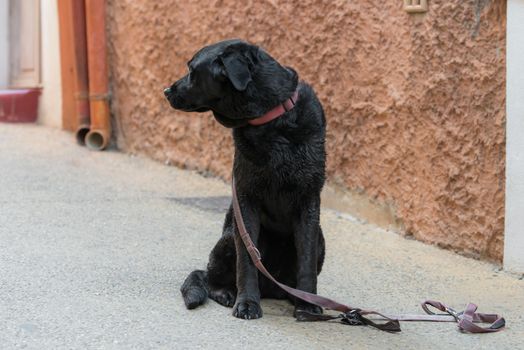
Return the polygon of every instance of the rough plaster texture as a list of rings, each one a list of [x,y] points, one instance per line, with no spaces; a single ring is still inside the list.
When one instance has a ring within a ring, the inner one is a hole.
[[[502,256],[504,219],[505,97],[505,1],[474,0],[432,1],[426,14],[408,14],[402,10],[403,1],[318,1],[314,0],[266,1],[213,0],[209,1],[161,1],[149,2],[110,0],[108,8],[113,101],[112,108],[118,128],[118,145],[129,152],[145,154],[161,161],[213,173],[228,179],[232,160],[230,132],[218,125],[210,115],[185,114],[170,110],[162,95],[162,88],[186,72],[186,62],[200,46],[225,38],[240,37],[262,46],[280,61],[297,69],[301,77],[315,87],[324,105],[328,120],[328,173],[331,181],[391,207],[403,225],[403,232],[418,239],[461,251],[469,255],[501,261]]]

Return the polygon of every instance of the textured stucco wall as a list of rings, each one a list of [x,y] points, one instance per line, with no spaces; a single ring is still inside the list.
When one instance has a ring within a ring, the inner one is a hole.
[[[262,46],[283,63],[295,67],[302,78],[314,85],[324,105],[328,120],[328,170],[331,181],[391,206],[403,224],[405,233],[416,238],[484,258],[502,260],[504,218],[505,116],[505,1],[473,0],[430,1],[428,13],[411,15],[403,11],[401,1],[292,0],[241,1],[235,0],[184,1],[161,0],[152,2],[124,0],[110,0],[108,10],[113,101],[112,108],[118,128],[118,145],[129,152],[146,154],[160,161],[210,172],[228,178],[232,159],[230,132],[220,127],[210,115],[185,114],[170,110],[162,95],[162,88],[186,72],[185,63],[199,47],[218,40],[234,37],[243,38]]]

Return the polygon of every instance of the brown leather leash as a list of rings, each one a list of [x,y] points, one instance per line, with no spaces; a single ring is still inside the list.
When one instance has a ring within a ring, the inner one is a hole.
[[[489,333],[499,331],[505,327],[505,319],[497,314],[476,313],[477,306],[471,303],[467,305],[464,311],[458,312],[440,302],[429,300],[424,301],[421,305],[427,315],[386,315],[376,311],[357,308],[339,303],[331,299],[290,287],[279,282],[270,274],[262,263],[261,255],[252,240],[245,226],[238,200],[234,178],[233,177],[232,186],[233,207],[235,222],[242,240],[254,264],[260,272],[286,292],[295,297],[328,310],[342,312],[338,316],[326,314],[315,314],[303,311],[296,315],[298,321],[320,321],[339,320],[346,325],[367,325],[388,332],[401,332],[400,321],[450,322],[456,322],[460,331],[475,333]],[[492,323],[487,327],[480,327],[475,323]],[[429,307],[434,308],[444,313],[434,313]]]

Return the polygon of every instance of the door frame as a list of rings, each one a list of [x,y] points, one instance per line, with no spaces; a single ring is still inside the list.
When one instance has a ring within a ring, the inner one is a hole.
[[[0,89],[6,89],[9,85],[9,33],[8,29],[9,27],[8,23],[9,13],[9,0],[0,0]]]
[[[505,212],[504,261],[504,268],[509,271],[520,273],[524,273],[524,39],[524,21],[524,0],[508,0],[507,5],[506,61],[507,68],[506,73],[506,177]]]

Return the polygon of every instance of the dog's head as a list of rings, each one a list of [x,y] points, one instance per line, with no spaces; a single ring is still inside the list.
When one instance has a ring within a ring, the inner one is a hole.
[[[261,116],[276,105],[283,102],[295,91],[298,81],[297,73],[291,68],[282,66],[262,49],[240,40],[226,40],[203,48],[196,53],[188,63],[189,73],[164,90],[164,94],[173,108],[189,112],[198,112],[213,111],[215,118],[223,125],[227,127],[238,127],[246,125],[248,120]]]

